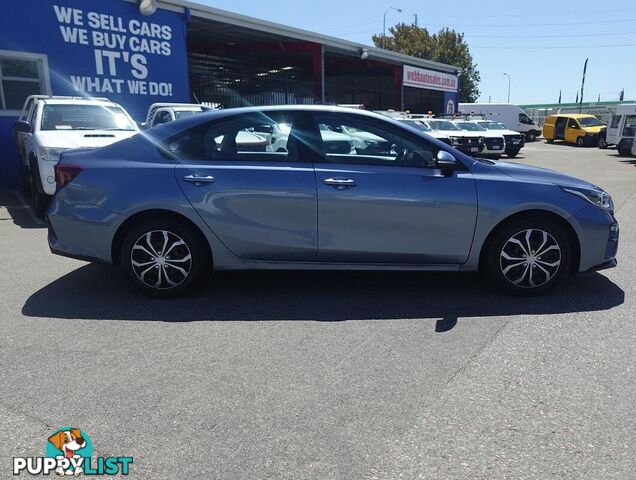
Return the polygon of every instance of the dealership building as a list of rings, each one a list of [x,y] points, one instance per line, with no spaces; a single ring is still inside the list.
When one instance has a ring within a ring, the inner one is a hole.
[[[45,94],[106,97],[126,108],[135,120],[143,121],[150,104],[157,102],[207,102],[227,108],[249,105],[285,104],[361,104],[370,109],[391,109],[418,112],[453,113],[458,102],[460,68],[406,55],[184,1],[93,0],[3,0],[0,19],[0,188],[12,188],[18,186],[18,162],[12,128],[26,97],[33,94]]]

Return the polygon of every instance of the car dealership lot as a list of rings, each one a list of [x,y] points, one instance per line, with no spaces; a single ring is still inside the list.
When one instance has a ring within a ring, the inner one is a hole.
[[[275,272],[217,274],[196,294],[173,301],[144,298],[115,269],[54,256],[48,252],[45,230],[13,194],[3,194],[0,223],[3,253],[0,265],[0,431],[3,435],[0,465],[8,470],[11,456],[42,456],[48,431],[63,425],[78,425],[90,435],[100,456],[134,456],[131,478],[383,478],[553,478],[626,479],[635,473],[635,351],[636,159],[618,157],[615,150],[528,143],[515,161],[556,169],[593,181],[613,194],[621,229],[618,269],[573,277],[555,291],[538,298],[514,298],[495,293],[475,275],[407,273]]]

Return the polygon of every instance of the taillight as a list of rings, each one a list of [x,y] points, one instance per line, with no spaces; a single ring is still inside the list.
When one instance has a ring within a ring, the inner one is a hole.
[[[59,188],[63,187],[72,181],[82,170],[82,168],[77,166],[65,164],[58,164],[54,166],[55,178],[56,183]]]

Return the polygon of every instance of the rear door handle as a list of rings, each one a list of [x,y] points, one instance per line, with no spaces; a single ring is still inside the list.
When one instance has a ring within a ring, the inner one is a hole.
[[[323,180],[323,184],[342,189],[344,188],[348,188],[356,186],[356,182],[352,179],[345,178],[339,177],[329,178]]]
[[[184,180],[195,185],[196,186],[200,186],[205,184],[214,183],[215,181],[215,177],[207,175],[201,175],[195,174],[193,175],[187,175],[183,177]]]

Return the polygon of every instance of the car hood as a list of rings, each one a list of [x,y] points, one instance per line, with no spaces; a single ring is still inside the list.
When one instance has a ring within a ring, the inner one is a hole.
[[[135,131],[96,130],[95,130],[52,130],[48,131],[41,131],[37,134],[39,138],[39,142],[43,147],[50,148],[74,149],[77,148],[97,148],[109,145],[116,142],[130,137],[139,132]]]
[[[490,130],[491,132],[495,132],[501,135],[514,135],[523,136],[523,134],[517,131],[509,130]]]
[[[601,126],[587,127],[583,127],[583,130],[587,133],[592,133],[597,134],[603,130],[607,127],[603,125]]]
[[[588,182],[569,175],[563,174],[552,170],[540,168],[522,164],[503,162],[499,161],[493,166],[502,173],[507,175],[513,178],[530,182],[547,183],[563,186],[567,186],[583,188],[592,188],[596,186]]]
[[[461,130],[432,130],[432,131],[442,135],[448,136],[452,136],[456,137],[467,136],[463,134],[465,133],[465,132]]]

